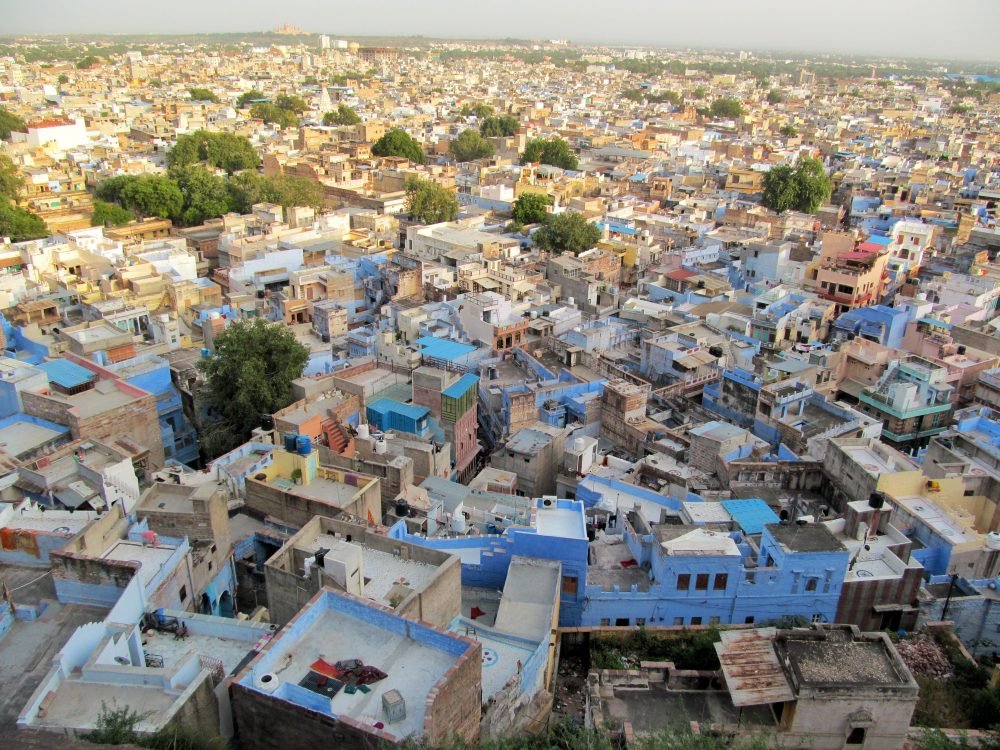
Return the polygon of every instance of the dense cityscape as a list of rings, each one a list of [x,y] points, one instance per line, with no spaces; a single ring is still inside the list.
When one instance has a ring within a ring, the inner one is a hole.
[[[259,33],[0,37],[0,680],[4,748],[88,748],[97,744],[179,749],[430,748],[949,750],[1000,745],[1000,316],[1000,63],[835,54],[585,45],[569,40],[342,37],[284,25]]]

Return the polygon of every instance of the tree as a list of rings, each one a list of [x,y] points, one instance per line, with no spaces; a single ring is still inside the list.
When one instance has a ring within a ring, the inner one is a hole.
[[[787,124],[780,127],[779,132],[782,136],[789,137],[793,137],[797,135],[797,131],[795,127],[789,124]]]
[[[79,69],[89,69],[99,64],[100,62],[99,58],[93,55],[87,55],[76,62],[76,67]]]
[[[361,122],[361,119],[354,109],[342,103],[338,105],[337,110],[325,113],[323,117],[323,125],[328,126],[337,126],[354,125]]]
[[[553,217],[533,235],[534,243],[541,248],[554,253],[569,251],[575,254],[579,254],[594,247],[601,238],[601,232],[597,227],[587,221],[583,215],[577,212],[566,211]]]
[[[8,139],[12,132],[26,132],[26,125],[23,119],[9,112],[6,108],[0,107],[0,139]]]
[[[453,221],[458,217],[459,205],[453,192],[431,181],[414,177],[407,180],[406,185],[406,209],[411,218],[424,224],[430,224]]]
[[[552,204],[551,196],[535,193],[524,193],[515,200],[512,209],[512,218],[514,222],[521,225],[543,223],[548,217],[547,207]]]
[[[27,210],[12,205],[5,198],[0,198],[0,237],[8,237],[13,242],[19,242],[47,237],[50,233],[44,221],[37,215]]]
[[[494,149],[491,143],[482,137],[478,131],[471,129],[467,129],[449,143],[449,152],[460,162],[468,162],[490,157],[494,154]]]
[[[238,108],[243,108],[250,104],[257,102],[266,98],[262,92],[256,89],[252,89],[245,92],[239,96],[236,103]]]
[[[720,98],[713,101],[710,110],[710,115],[714,118],[736,119],[745,112],[739,100],[731,98]]]
[[[68,83],[70,79],[69,78],[68,76],[64,74],[60,74],[57,79],[58,84],[62,85]]]
[[[768,208],[777,212],[788,210],[795,210],[807,213],[814,213],[822,204],[828,200],[832,191],[832,183],[821,162],[813,158],[802,158],[794,168],[788,165],[782,165],[772,168],[764,177],[762,203]]]
[[[274,102],[275,106],[288,111],[300,114],[308,109],[308,105],[304,99],[295,95],[290,95],[282,94],[277,96]]]
[[[7,198],[16,199],[20,192],[23,186],[23,180],[18,173],[16,166],[10,158],[4,155],[0,155],[0,201]]]
[[[418,142],[404,131],[397,128],[386,132],[372,147],[372,154],[382,157],[391,156],[398,156],[406,158],[415,163],[424,163],[425,156]]]
[[[487,116],[480,125],[480,132],[483,137],[511,137],[517,132],[519,125],[518,120],[512,116],[508,115],[498,116]]]
[[[183,206],[184,198],[176,182],[167,177],[155,175],[146,175],[140,176],[124,175],[110,178],[98,185],[95,195],[100,200],[117,203],[121,206],[132,211],[139,217],[155,216],[159,218],[174,219],[179,216]]]
[[[785,97],[782,91],[778,89],[772,89],[767,93],[766,99],[769,104],[774,105],[785,101]]]
[[[188,90],[193,101],[206,101],[216,103],[220,102],[218,96],[208,89],[201,87],[194,87]]]
[[[521,163],[541,163],[575,171],[578,165],[577,157],[571,151],[567,142],[563,139],[557,136],[549,139],[536,138],[529,141],[521,158]]]
[[[321,208],[323,204],[323,186],[317,181],[300,175],[278,175],[266,179],[265,187],[268,200],[287,208],[293,206],[305,206],[317,209]]]
[[[273,413],[289,405],[293,399],[291,382],[301,376],[309,357],[309,349],[298,342],[291,329],[257,318],[236,321],[215,338],[215,356],[199,360],[198,366],[204,373],[206,379],[201,391],[206,404],[218,419],[208,425],[203,436],[206,452],[213,457],[232,449],[248,439],[252,430],[259,425],[260,415]]]
[[[249,140],[245,137],[230,133],[207,133],[207,138],[203,141],[202,158],[210,164],[224,170],[229,174],[247,169],[256,169],[260,161],[258,154]]]
[[[192,165],[171,170],[171,176],[176,182],[183,197],[183,206],[179,217],[182,223],[188,226],[198,225],[209,219],[219,217],[231,210],[229,194],[225,181],[202,167]]]
[[[91,219],[91,226],[111,226],[115,227],[127,224],[134,219],[132,212],[115,203],[111,203],[99,200],[95,200],[94,205],[94,210]]]
[[[262,120],[266,123],[271,123],[276,124],[283,128],[297,127],[298,123],[298,117],[293,111],[279,107],[270,103],[260,103],[252,106],[250,111],[251,117]]]
[[[466,104],[461,109],[460,114],[465,117],[474,116],[479,120],[483,120],[493,115],[495,110],[492,106],[482,103],[478,103],[474,105]]]

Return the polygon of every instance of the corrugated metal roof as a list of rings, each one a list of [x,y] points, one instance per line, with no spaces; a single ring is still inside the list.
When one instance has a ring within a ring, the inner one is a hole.
[[[73,362],[61,359],[41,363],[37,366],[46,372],[49,381],[54,383],[63,388],[74,388],[85,384],[96,378],[95,373]]]
[[[458,342],[430,336],[418,338],[415,343],[422,347],[420,354],[430,357],[450,361],[459,359],[475,351],[476,347]]]
[[[755,630],[723,631],[720,635],[721,641],[715,644],[724,676],[733,704],[738,707],[770,704],[794,700],[795,696],[774,650],[773,641],[776,631],[773,627]]]
[[[427,407],[405,404],[394,400],[382,398],[368,405],[367,408],[372,410],[379,414],[384,415],[391,413],[399,414],[410,418],[414,420],[418,420],[428,415],[430,411]]]
[[[757,534],[762,533],[764,524],[779,522],[779,518],[762,499],[736,499],[734,500],[724,500],[720,503],[746,534]]]
[[[475,374],[467,373],[460,378],[454,383],[443,391],[442,395],[452,398],[459,398],[471,388],[475,386],[479,378]]]

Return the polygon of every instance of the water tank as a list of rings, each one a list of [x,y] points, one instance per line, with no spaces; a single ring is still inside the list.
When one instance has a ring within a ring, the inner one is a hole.
[[[324,343],[330,343],[331,339],[329,334],[322,334],[321,339],[323,344]]]
[[[574,297],[568,297],[565,303],[569,306],[575,306],[575,301]]]
[[[297,433],[284,433],[283,440],[284,450],[291,453],[294,453],[296,449],[296,445]]]
[[[460,512],[456,512],[451,520],[451,530],[455,532],[465,534],[467,527],[465,516]]]
[[[582,437],[576,437],[573,442],[573,447],[574,451],[579,452],[583,452],[586,447],[586,440]]]
[[[869,503],[869,507],[876,509],[881,509],[883,506],[885,501],[885,497],[883,493],[879,492],[874,492],[870,494]]]
[[[274,420],[272,415],[268,414],[261,414],[261,428],[268,431],[274,429]]]
[[[383,439],[377,439],[374,444],[374,450],[375,454],[382,455],[387,454],[387,442]]]
[[[306,435],[299,435],[296,439],[296,450],[299,455],[306,456],[311,453],[312,447],[311,438]]]
[[[163,314],[158,315],[158,319],[161,323],[166,324],[170,322],[170,315],[165,313]]]
[[[1000,550],[1000,532],[993,531],[988,533],[986,536],[986,547],[991,550]]]
[[[957,354],[960,355],[965,355],[967,350],[966,346],[962,345],[961,345],[957,347]]]
[[[538,314],[537,310],[531,310],[530,313],[530,318],[533,320],[538,318]]]
[[[201,348],[200,353],[201,358],[209,358],[211,355],[211,350],[207,348]]]
[[[368,424],[360,424],[357,428],[357,434],[359,438],[370,438],[370,429]]]
[[[280,681],[276,675],[272,673],[266,673],[254,679],[255,685],[258,689],[268,693],[272,693],[277,690],[280,684]]]
[[[210,315],[208,316],[210,320],[217,320],[221,319],[221,315],[219,312],[215,311],[208,314]]]
[[[409,507],[407,501],[401,499],[396,501],[395,506],[395,512],[398,517],[406,517],[409,512]]]

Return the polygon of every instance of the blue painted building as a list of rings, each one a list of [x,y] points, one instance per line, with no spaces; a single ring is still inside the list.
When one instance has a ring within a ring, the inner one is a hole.
[[[834,322],[833,340],[844,340],[850,334],[893,348],[901,347],[909,318],[907,310],[894,308],[879,304],[874,306],[849,310],[838,317]]]
[[[405,404],[391,399],[381,398],[367,405],[366,410],[367,422],[382,432],[390,430],[412,434],[422,437],[430,436],[431,430],[428,418],[431,411],[428,407]]]
[[[719,381],[705,384],[703,395],[703,407],[740,426],[749,429],[753,426],[762,383],[753,373],[737,368],[723,370],[722,377]]]

